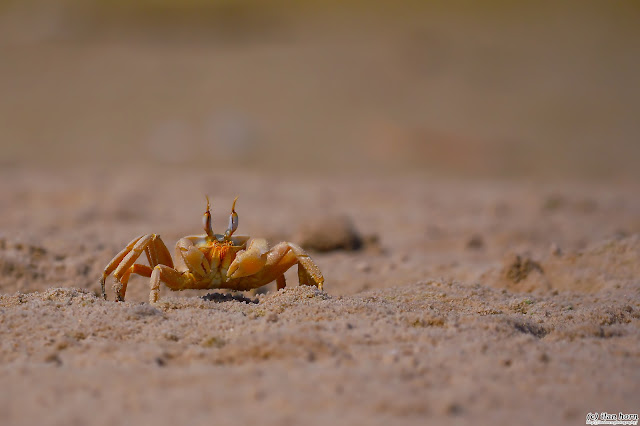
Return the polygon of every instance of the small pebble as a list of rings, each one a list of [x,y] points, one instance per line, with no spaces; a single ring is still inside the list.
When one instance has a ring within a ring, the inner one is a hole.
[[[467,249],[481,249],[483,248],[485,244],[483,239],[482,236],[476,234],[471,237],[468,241],[466,245]]]
[[[342,215],[329,215],[309,220],[301,225],[292,239],[304,248],[322,252],[337,250],[346,250],[350,251],[362,249],[363,245],[363,238],[349,217]]]

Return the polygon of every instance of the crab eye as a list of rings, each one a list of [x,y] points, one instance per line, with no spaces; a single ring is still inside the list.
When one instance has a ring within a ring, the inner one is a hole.
[[[203,227],[209,238],[213,238],[213,233],[212,226],[211,215],[208,210],[203,216]]]
[[[230,216],[229,220],[228,231],[230,231],[230,234],[234,233],[237,229],[238,225],[238,216],[236,212],[234,210]]]
[[[237,196],[234,200],[232,207],[231,214],[229,219],[229,223],[228,228],[225,233],[225,238],[230,238],[231,236],[236,230],[238,226],[238,216],[236,212],[235,211],[235,206],[238,197]]]

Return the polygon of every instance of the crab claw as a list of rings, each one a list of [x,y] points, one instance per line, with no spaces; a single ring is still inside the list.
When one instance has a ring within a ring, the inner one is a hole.
[[[231,278],[239,278],[254,274],[258,272],[263,268],[267,261],[267,254],[269,250],[266,240],[262,239],[254,239],[246,250],[240,251],[229,267],[226,275]]]

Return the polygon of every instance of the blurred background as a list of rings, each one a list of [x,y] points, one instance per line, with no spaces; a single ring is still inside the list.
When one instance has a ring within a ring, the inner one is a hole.
[[[0,167],[95,168],[141,166],[178,169],[230,169],[319,174],[361,173],[506,178],[636,180],[640,175],[640,3],[636,1],[522,2],[338,1],[178,0],[1,0],[0,5]]]

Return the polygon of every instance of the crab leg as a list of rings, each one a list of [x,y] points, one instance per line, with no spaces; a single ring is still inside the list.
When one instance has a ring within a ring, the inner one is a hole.
[[[265,265],[265,269],[274,271],[281,271],[282,274],[294,264],[298,263],[298,269],[299,285],[305,285],[316,286],[321,290],[323,289],[324,277],[317,266],[306,252],[298,245],[288,242],[281,242],[272,248],[268,256],[267,264]],[[284,276],[282,285],[284,286]]]
[[[146,265],[139,264],[135,264],[126,271],[120,279],[119,283],[116,283],[114,286],[117,301],[124,301],[124,299],[129,279],[132,273],[147,277],[150,277],[152,273],[152,268]]]
[[[145,235],[143,235],[133,239],[133,240],[108,263],[103,272],[102,276],[100,280],[102,296],[106,301],[105,282],[106,278],[111,274],[122,261],[128,253],[132,250],[135,245]]]
[[[277,291],[278,290],[280,290],[286,287],[286,280],[284,274],[281,275],[276,278]]]
[[[123,301],[126,290],[126,284],[131,273],[137,273],[142,272],[140,275],[150,276],[148,269],[140,268],[142,265],[135,265],[139,268],[134,267],[136,261],[144,250],[151,267],[162,264],[172,267],[173,263],[168,250],[158,234],[148,234],[136,238],[129,243],[121,252],[117,254],[105,268],[100,281],[103,298],[106,300],[105,283],[106,279],[112,272],[117,281],[114,287],[117,301]],[[123,283],[125,275],[127,276]]]
[[[156,237],[152,239],[150,246],[149,244],[145,249],[145,253],[147,257],[149,264],[152,268],[159,264],[166,265],[172,267],[174,266],[172,258],[170,253],[168,249],[158,234],[154,236]]]
[[[309,285],[318,287],[321,291],[323,288],[324,278],[320,270],[307,253],[300,247],[291,243],[284,243],[289,246],[290,252],[293,252],[297,260],[298,266],[298,270],[299,284],[304,285]]]
[[[189,272],[180,272],[166,265],[156,265],[151,275],[149,301],[152,305],[157,302],[159,297],[160,282],[164,282],[167,287],[174,291],[197,288],[195,284],[195,278],[193,274]]]

